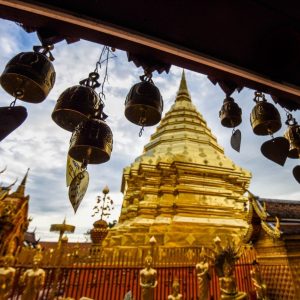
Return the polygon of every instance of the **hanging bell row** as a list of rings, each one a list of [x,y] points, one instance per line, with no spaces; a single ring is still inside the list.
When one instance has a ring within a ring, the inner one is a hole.
[[[45,99],[53,87],[54,86],[56,74],[52,62],[54,59],[50,51],[54,49],[53,45],[45,45],[41,46],[33,46],[33,52],[23,52],[17,55],[8,62],[0,78],[0,83],[4,90],[14,97],[23,101],[33,103],[40,103]]]
[[[220,116],[222,126],[230,128],[234,128],[241,124],[242,120],[242,110],[234,100],[232,97],[227,96],[224,101],[220,111],[219,114],[219,118]]]
[[[288,127],[284,134],[284,136],[289,142],[290,146],[288,154],[288,157],[291,158],[295,159],[300,157],[300,127],[297,123],[295,119],[291,114],[288,114],[287,117],[286,125],[288,125]]]
[[[133,86],[130,90],[126,98],[125,103],[125,115],[128,120],[133,123],[140,126],[152,126],[160,122],[163,109],[163,100],[159,90],[154,84],[152,80],[152,75],[144,75],[140,77],[141,81]]]
[[[100,106],[100,99],[99,95],[95,92],[95,88],[99,87],[100,83],[98,81],[100,75],[96,72],[92,72],[87,79],[80,81],[79,84],[66,89],[59,97],[55,106],[54,110],[52,114],[52,118],[56,124],[66,130],[73,132],[78,125],[82,122],[84,122],[91,118],[95,118],[99,112]]]
[[[252,111],[250,115],[250,120],[253,131],[256,135],[269,135],[274,133],[278,131],[281,127],[281,122],[280,115],[278,111],[273,104],[266,102],[265,95],[259,92],[255,92],[255,96],[254,100],[256,104]]]

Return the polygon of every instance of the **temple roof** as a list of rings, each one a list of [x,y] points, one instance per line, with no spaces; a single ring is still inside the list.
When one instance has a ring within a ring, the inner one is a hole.
[[[259,200],[258,200],[261,204],[265,206],[267,214],[270,216],[276,216],[281,219],[298,219],[300,223],[300,202],[298,201],[279,200],[271,199],[259,198]]]
[[[250,193],[250,198],[249,217],[248,222],[250,226],[245,238],[246,241],[256,241],[262,229],[270,236],[274,238],[281,239],[279,238],[286,239],[290,236],[300,235],[300,201],[281,200],[273,199],[268,199],[256,197]]]
[[[24,233],[24,241],[27,245],[34,246],[38,244],[39,243],[39,239],[37,240],[36,238],[35,231],[31,232],[28,232],[28,231]]]

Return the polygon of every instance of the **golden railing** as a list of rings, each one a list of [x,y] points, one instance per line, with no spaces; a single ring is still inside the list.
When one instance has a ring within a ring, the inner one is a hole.
[[[97,247],[83,247],[79,245],[70,246],[65,244],[55,249],[44,249],[41,264],[46,273],[45,287],[41,291],[38,299],[58,299],[58,297],[71,297],[77,300],[83,296],[89,297],[96,300],[123,300],[125,293],[131,290],[135,300],[140,300],[141,292],[139,284],[139,272],[143,268],[145,256],[151,251],[154,259],[154,266],[158,274],[158,285],[155,291],[155,300],[165,300],[171,292],[173,280],[178,278],[184,299],[197,299],[197,278],[195,270],[195,266],[200,260],[201,247],[179,248],[166,248],[162,247],[156,248],[146,247],[138,249],[101,249]],[[255,255],[254,250],[247,249],[236,265],[236,279],[239,290],[244,291],[251,295],[255,295],[250,276],[251,265]],[[31,267],[33,257],[36,253],[35,249],[24,249],[18,254],[16,266],[17,270],[13,292],[14,299],[21,299],[22,289],[18,284],[21,274],[27,269]],[[210,295],[213,299],[219,299],[219,282],[212,266],[211,268]]]
[[[88,267],[106,266],[143,267],[146,255],[150,252],[153,257],[153,263],[154,267],[174,267],[195,266],[200,260],[201,247],[176,247],[172,248],[168,247],[158,247],[154,249],[150,247],[136,248],[125,248],[103,249],[99,247],[82,247],[79,245],[70,246],[64,245],[60,248],[43,250],[43,258],[40,264],[45,267],[54,267],[59,264],[62,267],[83,267],[90,266]],[[17,264],[21,266],[27,266],[31,265],[33,258],[36,253],[36,249],[23,248],[17,258]],[[255,251],[252,249],[247,249],[236,264],[244,263],[243,264],[247,263],[251,264],[255,258]],[[206,249],[206,253],[210,256],[212,254],[210,249]]]

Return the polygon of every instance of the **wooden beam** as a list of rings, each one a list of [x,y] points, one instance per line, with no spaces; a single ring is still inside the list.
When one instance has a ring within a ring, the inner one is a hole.
[[[28,12],[72,24],[98,32],[110,35],[128,41],[167,53],[188,61],[228,73],[234,76],[240,77],[248,81],[254,82],[272,89],[295,96],[300,97],[300,88],[276,82],[247,70],[210,58],[200,54],[170,43],[126,29],[102,22],[83,18],[50,8],[39,5],[27,3],[25,1],[11,0],[0,0],[1,5],[13,8],[22,11]]]

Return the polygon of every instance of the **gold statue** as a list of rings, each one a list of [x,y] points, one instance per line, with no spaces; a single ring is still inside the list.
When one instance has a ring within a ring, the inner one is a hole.
[[[203,246],[200,255],[201,261],[197,264],[196,265],[196,270],[198,285],[198,294],[199,300],[206,300],[208,299],[209,291],[209,280],[210,282],[209,266],[206,253],[204,248]]]
[[[10,266],[12,265],[14,261],[14,257],[11,255],[6,255],[6,256],[2,258],[2,265],[3,265],[0,269],[0,299],[3,300],[7,300],[11,294],[15,276],[16,270],[12,267]]]
[[[152,268],[152,255],[148,254],[145,259],[145,268],[140,271],[140,285],[142,289],[142,300],[153,300],[154,298],[154,290],[157,285],[157,272],[156,270]]]
[[[31,269],[26,270],[24,274],[21,276],[20,281],[21,285],[25,285],[25,288],[22,295],[22,300],[32,300],[36,299],[40,291],[43,287],[45,283],[45,272],[43,269],[39,268],[40,262],[42,260],[42,256],[40,252],[39,252],[34,256],[33,261],[33,265]]]
[[[267,287],[265,283],[263,281],[261,277],[261,273],[260,271],[259,264],[258,264],[255,259],[252,264],[253,264],[253,268],[250,273],[251,275],[251,279],[255,288],[256,292],[257,299],[260,300],[267,300],[269,299],[267,295]]]
[[[226,261],[225,261],[223,269],[224,275],[223,277],[219,278],[221,297],[222,300],[233,300],[231,299],[237,300],[248,299],[247,294],[244,292],[237,291],[235,279],[233,274],[234,268],[231,264]]]
[[[180,287],[179,283],[177,279],[176,278],[173,282],[172,289],[172,294],[168,296],[167,300],[182,300],[183,298],[182,294],[180,294]]]

